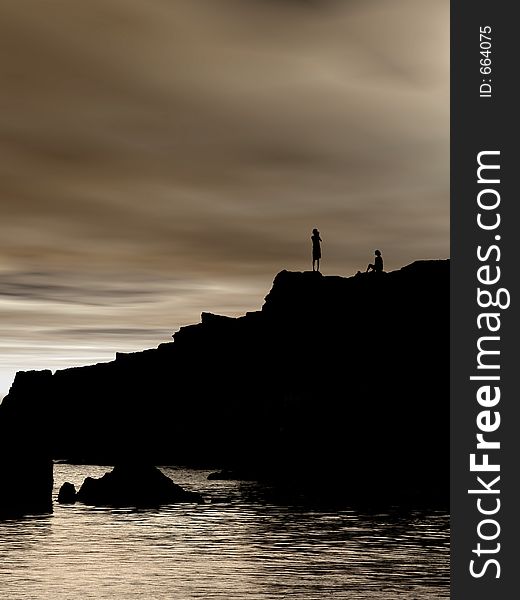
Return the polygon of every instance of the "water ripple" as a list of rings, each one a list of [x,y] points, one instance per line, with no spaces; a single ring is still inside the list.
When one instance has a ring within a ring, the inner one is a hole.
[[[224,502],[202,505],[180,504],[152,510],[95,508],[81,505],[63,506],[55,504],[55,514],[0,522],[0,596],[2,600],[40,599],[73,600],[77,598],[97,600],[171,599],[190,600],[264,600],[290,598],[294,600],[387,600],[396,599],[437,600],[449,598],[449,515],[433,511],[366,514],[353,510],[320,511],[298,506],[281,506],[267,500],[266,490],[257,484],[206,480],[207,471],[164,468],[165,472],[183,487],[196,490]],[[107,471],[105,467],[55,465],[56,490],[66,480],[79,485],[87,475],[98,476]]]

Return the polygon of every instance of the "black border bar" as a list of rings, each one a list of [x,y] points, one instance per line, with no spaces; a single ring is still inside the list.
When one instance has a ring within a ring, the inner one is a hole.
[[[520,107],[517,101],[519,48],[519,21],[515,19],[515,2],[501,0],[452,0],[451,9],[451,516],[451,597],[455,600],[495,600],[520,598],[520,470],[517,465],[520,454],[520,309],[520,221],[519,215],[520,196],[515,187],[520,180],[520,165],[518,148]],[[505,306],[510,296],[510,307],[493,306],[485,308],[487,294],[478,295],[479,288],[490,292],[495,301],[500,288],[505,289],[497,303]],[[471,454],[475,454],[475,465],[499,465],[500,471],[471,471]],[[479,432],[486,442],[499,441],[500,448],[477,447]],[[477,318],[484,313],[497,313],[501,328],[491,333],[487,325],[498,326],[497,317]],[[481,162],[501,167],[497,169],[482,169],[478,178],[479,154]],[[500,376],[499,380],[470,379],[470,377]],[[479,354],[482,348],[501,352],[496,354]],[[479,212],[481,224],[487,227],[495,226],[499,214],[500,224],[490,230],[479,226]],[[490,48],[480,33],[488,34],[489,26]],[[481,282],[494,280],[499,272],[501,277],[495,284]],[[500,400],[496,403],[496,387],[500,387]],[[481,339],[488,335],[500,339]],[[490,485],[498,475],[501,480]],[[482,490],[472,494],[467,490]]]

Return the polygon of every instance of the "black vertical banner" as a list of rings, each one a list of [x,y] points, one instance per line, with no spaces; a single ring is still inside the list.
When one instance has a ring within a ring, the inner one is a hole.
[[[508,599],[520,597],[518,581],[520,576],[520,470],[517,463],[520,453],[520,345],[516,337],[520,334],[520,301],[519,278],[520,244],[519,193],[513,188],[519,179],[517,140],[520,133],[517,83],[518,36],[513,1],[453,0],[451,10],[451,331],[451,496],[452,518],[452,578],[451,597],[455,600]]]

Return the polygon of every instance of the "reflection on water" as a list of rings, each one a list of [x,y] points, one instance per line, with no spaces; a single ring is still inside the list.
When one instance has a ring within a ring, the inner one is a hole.
[[[331,599],[368,600],[449,598],[449,518],[447,514],[433,511],[422,512],[365,514],[352,510],[312,510],[299,506],[276,505],[266,499],[265,489],[257,484],[206,480],[207,471],[164,468],[165,472],[179,484],[221,500],[217,503],[198,505],[175,505],[155,510],[130,510],[56,505],[53,515],[0,522],[0,598],[6,600],[51,598],[59,600],[80,599],[180,599]],[[87,475],[98,476],[107,471],[105,467],[55,465],[55,494],[65,479],[79,485]]]

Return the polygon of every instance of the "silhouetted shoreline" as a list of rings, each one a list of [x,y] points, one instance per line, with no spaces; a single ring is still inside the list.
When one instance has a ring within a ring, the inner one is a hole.
[[[111,464],[136,460],[156,464],[210,465],[248,477],[264,478],[314,494],[340,497],[445,498],[447,502],[449,470],[449,260],[417,261],[395,272],[359,274],[353,277],[326,276],[316,272],[279,272],[261,310],[236,318],[202,313],[201,323],[181,328],[170,342],[153,349],[130,354],[118,353],[113,362],[56,371],[19,372],[0,409],[0,469],[3,473],[15,446],[26,462],[37,456],[82,463]]]

